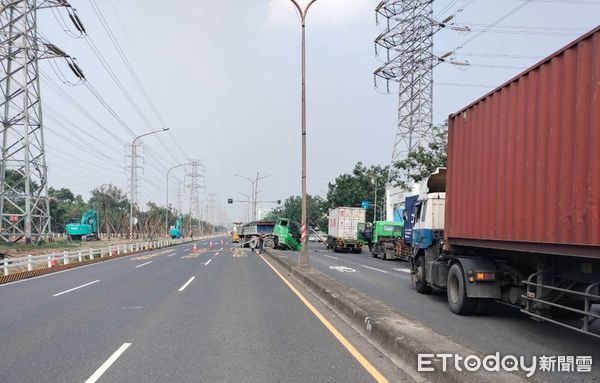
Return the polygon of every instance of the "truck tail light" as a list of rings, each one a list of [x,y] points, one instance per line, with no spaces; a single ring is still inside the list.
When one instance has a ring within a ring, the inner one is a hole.
[[[493,273],[477,272],[475,278],[475,280],[480,281],[495,281],[495,274]]]

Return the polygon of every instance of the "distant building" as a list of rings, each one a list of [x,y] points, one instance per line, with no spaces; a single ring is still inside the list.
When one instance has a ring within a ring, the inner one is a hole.
[[[258,220],[262,220],[266,218],[274,209],[272,208],[265,208],[263,209],[258,209]]]

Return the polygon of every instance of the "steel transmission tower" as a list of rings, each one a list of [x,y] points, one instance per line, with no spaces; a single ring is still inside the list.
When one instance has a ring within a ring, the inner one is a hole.
[[[190,189],[190,204],[189,208],[190,220],[189,224],[190,232],[193,232],[193,219],[196,218],[200,223],[200,235],[202,235],[203,228],[202,225],[202,217],[199,196],[200,189],[204,189],[204,164],[199,160],[189,160],[186,168],[187,172],[186,176],[190,182],[185,186]]]
[[[39,243],[44,237],[51,237],[49,206],[47,195],[48,188],[39,75],[39,59],[64,59],[77,78],[83,82],[84,75],[73,59],[53,44],[45,41],[38,35],[37,24],[37,9],[56,7],[63,7],[67,9],[76,28],[82,34],[86,33],[76,14],[65,0],[46,1],[28,0],[3,0],[0,4],[0,59],[2,68],[0,83],[2,98],[0,106],[2,113],[2,149],[0,167],[0,239],[4,242],[24,240],[27,244],[34,240]]]
[[[126,164],[125,169],[128,175],[128,181],[129,197],[130,197],[134,212],[139,208],[139,171],[141,171],[143,175],[144,153],[144,145],[140,142],[136,142],[133,144],[126,145],[125,149],[127,154],[125,158]]]
[[[390,179],[396,176],[405,178],[407,174],[398,174],[392,165],[406,157],[420,146],[425,146],[430,142],[432,129],[433,65],[433,37],[436,24],[432,19],[433,0],[387,0],[381,2],[376,9],[377,23],[384,19],[385,30],[375,39],[376,53],[382,48],[386,51],[386,62],[374,72],[376,84],[383,79],[389,92],[389,81],[398,81],[399,87],[398,120],[391,160]]]

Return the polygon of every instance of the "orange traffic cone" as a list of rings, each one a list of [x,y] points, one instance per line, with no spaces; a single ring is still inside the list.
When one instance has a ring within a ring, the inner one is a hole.
[[[213,248],[213,244],[211,240],[209,243],[209,248]]]
[[[197,249],[196,244],[193,244],[193,248],[192,251],[195,255],[197,253]]]
[[[53,267],[58,265],[58,263],[54,256],[52,256],[51,261],[51,266]]]

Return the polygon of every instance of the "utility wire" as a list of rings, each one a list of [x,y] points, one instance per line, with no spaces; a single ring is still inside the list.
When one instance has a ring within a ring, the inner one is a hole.
[[[108,3],[111,7],[114,13],[115,17],[117,21],[120,25],[133,49],[139,59],[143,61],[141,54],[129,32],[119,13],[115,7],[112,1],[108,1]],[[171,110],[167,101],[164,97],[161,91],[154,78],[146,68],[143,64],[141,67],[143,71],[145,71],[146,75],[150,80],[151,83],[158,92],[159,97],[167,108],[167,109]],[[185,159],[190,158],[185,151],[180,145],[178,141],[175,139],[173,131],[169,129],[168,133],[171,139],[185,158]],[[178,120],[175,113],[171,112],[171,116],[174,122],[179,126],[183,126]]]
[[[39,70],[42,76],[48,83],[57,93],[59,95],[65,99],[97,126],[113,138],[116,142],[120,143],[124,143],[123,139],[115,134],[109,130],[102,124],[85,108],[76,100],[67,93],[46,74],[45,74],[43,70]]]
[[[461,49],[465,46],[473,41],[508,18],[519,11],[526,6],[530,4],[533,0],[525,0],[516,7],[512,9],[501,17],[473,36],[465,41],[455,49],[455,51]]]
[[[94,11],[98,17],[104,29],[128,71],[152,110],[165,130],[167,126],[148,94],[132,66],[130,62],[127,58],[120,45],[100,9],[94,0],[89,0],[90,3]],[[162,140],[158,140],[164,148],[173,158],[177,162],[181,161],[169,150],[167,145]],[[149,129],[154,130],[147,120],[143,119]]]

